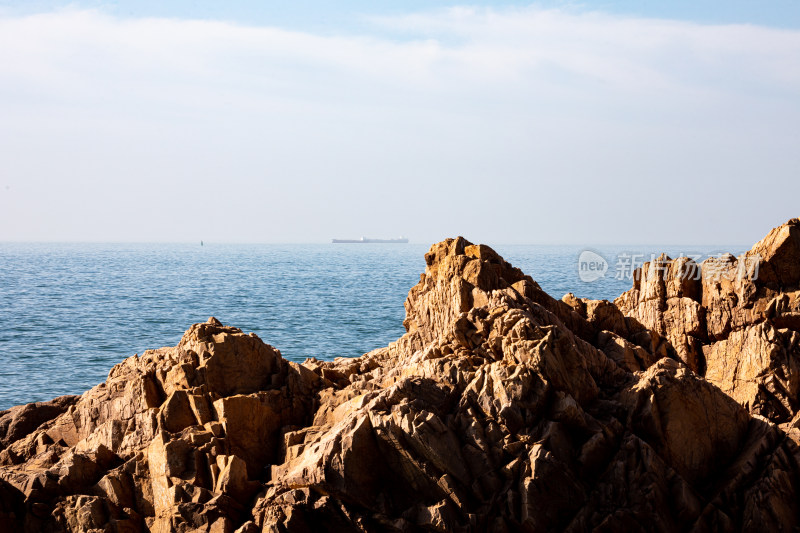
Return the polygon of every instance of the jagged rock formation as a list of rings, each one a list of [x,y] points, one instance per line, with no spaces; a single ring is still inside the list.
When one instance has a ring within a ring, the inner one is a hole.
[[[748,252],[740,257],[709,258],[698,266],[685,257],[674,261],[664,255],[654,263],[646,263],[637,273],[633,288],[614,301],[624,313],[667,338],[680,359],[750,411],[785,427],[797,413],[800,388],[800,362],[797,358],[800,326],[800,220],[794,219],[774,229]],[[701,274],[687,277],[689,271]]]
[[[798,448],[798,291],[800,283],[800,221],[793,220],[771,233],[748,253],[762,257],[757,280],[713,277],[709,272],[735,272],[747,257],[694,265],[684,259],[643,266],[632,289],[614,303],[574,298],[554,299],[488,247],[453,238],[433,246],[426,256],[427,269],[406,300],[405,336],[360,358],[292,364],[255,336],[215,321],[192,326],[176,347],[150,351],[115,366],[107,381],[82,395],[0,412],[0,531],[421,531],[791,531],[800,526]],[[699,280],[683,274],[694,267],[704,272]]]

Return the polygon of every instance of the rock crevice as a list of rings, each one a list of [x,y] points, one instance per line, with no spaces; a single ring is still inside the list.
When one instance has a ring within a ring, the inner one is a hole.
[[[426,269],[406,300],[405,335],[389,345],[353,359],[291,363],[256,336],[211,320],[190,327],[176,347],[147,351],[113,367],[106,382],[79,396],[19,407],[0,413],[0,531],[201,531],[214,532],[345,531],[794,531],[800,524],[798,504],[800,437],[800,221],[795,219],[774,230],[747,254],[696,263],[664,256],[637,271],[633,288],[612,303],[566,296],[558,301],[490,248],[458,238],[435,244],[425,256]],[[755,256],[760,258],[758,278],[728,276]]]

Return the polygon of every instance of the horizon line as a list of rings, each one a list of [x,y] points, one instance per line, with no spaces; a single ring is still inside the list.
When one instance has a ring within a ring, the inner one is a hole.
[[[310,245],[346,245],[350,244],[367,245],[390,245],[401,248],[403,244],[431,246],[457,235],[443,239],[426,241],[418,240],[405,243],[333,243],[329,241],[186,241],[163,241],[127,240],[114,241],[108,240],[0,240],[0,245],[17,244],[27,244],[44,245],[48,244],[65,245],[189,245],[203,246],[210,245]],[[752,247],[755,243],[750,244],[738,243],[681,242],[666,243],[662,242],[645,243],[641,242],[605,242],[601,243],[583,242],[526,242],[514,241],[493,243],[473,241],[464,236],[464,238],[473,244],[481,244],[491,246],[564,246],[588,247],[615,246],[660,246],[664,247],[691,246],[710,247],[708,246]]]

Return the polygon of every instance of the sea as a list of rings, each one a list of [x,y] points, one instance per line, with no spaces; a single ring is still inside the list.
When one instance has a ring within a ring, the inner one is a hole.
[[[285,359],[301,362],[309,357],[328,360],[337,357],[355,357],[393,341],[403,334],[404,300],[424,270],[427,244],[172,244],[0,243],[0,409],[68,394],[79,394],[104,381],[110,369],[125,358],[152,348],[175,345],[189,326],[214,316],[223,323],[255,334],[280,350]],[[740,254],[747,246],[561,246],[493,244],[493,248],[508,261],[533,277],[555,299],[569,292],[581,297],[612,300],[631,287],[633,267],[664,251],[672,257],[685,255],[699,260],[725,252]],[[582,259],[592,258],[591,273],[580,270]]]

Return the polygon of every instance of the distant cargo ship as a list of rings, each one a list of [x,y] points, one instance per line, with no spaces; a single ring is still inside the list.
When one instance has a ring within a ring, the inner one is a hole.
[[[359,238],[361,239],[332,239],[332,243],[407,243],[409,242],[408,238],[403,237],[391,239],[372,239],[364,237]]]

